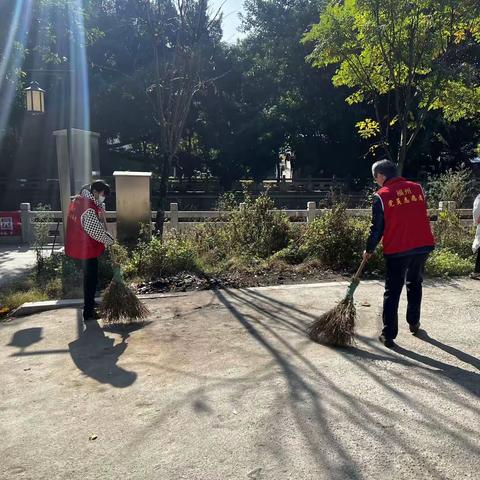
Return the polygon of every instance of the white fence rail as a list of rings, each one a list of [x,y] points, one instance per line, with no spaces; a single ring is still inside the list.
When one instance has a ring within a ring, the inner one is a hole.
[[[22,227],[22,243],[32,245],[35,241],[35,232],[34,223],[46,218],[48,219],[49,235],[49,242],[55,241],[62,244],[63,238],[62,215],[61,211],[31,211],[29,203],[21,203],[20,208]],[[223,211],[184,211],[178,210],[178,204],[172,203],[169,211],[165,211],[165,226],[168,231],[172,229],[182,232],[202,223],[213,221],[220,225],[227,221],[231,212]],[[310,222],[330,211],[329,209],[317,209],[315,202],[308,202],[306,210],[277,210],[285,213],[293,222]],[[106,211],[108,230],[116,237],[116,211]],[[372,209],[347,209],[348,214],[357,217],[370,218]],[[434,222],[439,211],[453,207],[449,202],[441,202],[438,209],[429,209],[429,215]],[[466,225],[472,222],[472,209],[459,209],[457,211]],[[152,210],[152,223],[156,218],[156,212]]]

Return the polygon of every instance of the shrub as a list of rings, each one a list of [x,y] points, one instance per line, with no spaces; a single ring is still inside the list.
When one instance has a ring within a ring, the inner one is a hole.
[[[222,225],[215,222],[208,222],[197,226],[190,232],[187,235],[195,249],[199,257],[201,257],[210,265],[218,264],[220,262],[224,261],[226,257],[231,251],[230,241],[227,229]]]
[[[63,296],[63,288],[62,279],[60,278],[53,278],[47,282],[45,286],[44,291],[48,298],[55,299],[62,298]]]
[[[244,194],[237,192],[225,192],[220,194],[217,201],[217,206],[216,206],[219,211],[232,211],[236,209],[239,205],[242,200],[243,202]]]
[[[284,248],[288,245],[290,232],[290,223],[288,218],[283,212],[277,211],[272,211],[274,207],[273,201],[264,193],[254,200],[247,196],[244,206],[233,211],[230,217],[230,221],[225,225],[226,237],[229,242],[230,248],[238,254],[267,258],[274,253]]]
[[[472,258],[468,259],[463,258],[458,254],[448,249],[438,249],[431,254],[426,265],[426,271],[429,275],[438,277],[439,276],[461,276],[469,274],[473,270],[474,264]]]
[[[51,207],[48,205],[44,205],[40,203],[36,207],[37,214],[32,225],[34,236],[34,248],[36,256],[36,262],[37,274],[41,275],[47,258],[44,254],[44,250],[48,244],[49,238],[50,223],[53,222],[53,217],[51,211]]]
[[[437,220],[434,224],[434,232],[437,244],[441,248],[445,248],[460,255],[461,257],[466,258],[470,257],[472,254],[472,249],[471,247],[475,233],[474,231],[474,227],[464,227],[459,216],[455,211],[440,211]]]
[[[61,268],[62,292],[64,298],[77,298],[82,296],[83,282],[83,277],[81,261],[73,259],[67,256],[63,255],[61,259]]]
[[[179,235],[175,235],[162,241],[159,237],[154,237],[148,242],[142,242],[134,252],[133,257],[128,267],[127,273],[133,274],[135,273],[148,278],[156,278],[170,275],[185,271],[194,272],[198,270],[198,267],[195,248],[187,238]]]
[[[321,217],[316,219],[308,225],[301,248],[302,253],[308,258],[315,258],[321,261],[325,267],[336,269],[353,268],[360,263],[365,244],[365,240],[368,233],[368,223],[364,220],[356,219],[351,217],[347,214],[345,205],[337,205],[330,211],[326,213]]]
[[[279,258],[274,255],[265,261],[264,267],[271,273],[280,273],[287,272],[292,270],[291,264],[283,259]]]
[[[113,276],[113,263],[115,262],[119,264],[124,271],[128,267],[130,259],[126,248],[118,244],[115,244],[111,247],[106,249],[104,254],[99,257],[99,283],[100,287],[105,287],[111,280]],[[81,269],[81,265],[79,265],[75,268]],[[69,270],[70,272],[72,266],[68,265]]]
[[[242,274],[254,274],[260,272],[262,268],[262,261],[256,257],[253,257],[245,255],[233,255],[224,262],[221,267],[224,271],[228,271],[233,273]]]
[[[289,245],[281,250],[275,253],[271,258],[277,260],[281,260],[287,263],[287,264],[294,265],[302,263],[305,259],[305,251],[301,249],[298,241],[290,240]]]
[[[461,169],[456,171],[450,169],[445,173],[435,176],[430,177],[427,184],[427,188],[429,203],[431,208],[437,208],[439,201],[454,201],[459,209],[462,206],[466,199],[471,193],[474,185],[473,178],[471,171],[466,169]]]

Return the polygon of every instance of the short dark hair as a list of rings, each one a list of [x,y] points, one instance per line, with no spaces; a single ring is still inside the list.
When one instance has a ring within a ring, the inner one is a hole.
[[[372,166],[372,173],[375,178],[379,174],[381,174],[388,178],[394,177],[398,175],[397,165],[393,162],[387,159],[383,159],[374,163]]]
[[[95,180],[90,186],[90,192],[93,193],[93,191],[99,192],[104,192],[106,197],[107,196],[109,195],[111,190],[109,185],[103,180]]]

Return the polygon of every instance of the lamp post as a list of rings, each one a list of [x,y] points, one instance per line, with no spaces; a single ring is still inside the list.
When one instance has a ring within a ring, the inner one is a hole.
[[[60,199],[62,214],[64,239],[66,235],[66,227],[68,207],[70,202],[71,192],[70,167],[71,151],[71,139],[70,124],[66,129],[66,145],[59,146],[59,141],[56,139],[57,147],[57,153],[58,175]],[[45,113],[45,90],[41,88],[37,81],[32,81],[28,87],[24,89],[25,99],[25,108],[27,112],[32,115],[41,115]],[[40,70],[37,72],[46,73],[60,73],[64,74],[72,72],[69,70],[52,71],[46,70]],[[65,77],[61,77],[63,82]],[[68,114],[65,118],[69,119]]]
[[[95,163],[95,171],[99,170],[98,165],[98,133],[72,127],[71,111],[66,111],[65,116],[68,123],[64,130],[55,130],[53,134],[56,140],[56,146],[60,200],[63,217],[63,229],[65,233],[68,208],[70,204],[72,188],[77,192],[81,186],[91,182],[92,176],[92,164]],[[30,114],[37,115],[45,112],[45,90],[39,87],[38,82],[32,82],[29,87],[24,90],[25,96],[25,108]],[[66,94],[66,73],[73,74],[74,70],[30,70],[30,72],[51,73],[61,73]],[[65,102],[64,109],[68,110],[68,102]],[[92,156],[96,158],[92,163]]]

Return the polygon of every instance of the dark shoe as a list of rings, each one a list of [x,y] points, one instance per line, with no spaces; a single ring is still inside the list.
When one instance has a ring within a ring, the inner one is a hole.
[[[102,316],[96,311],[95,310],[92,314],[85,316],[84,314],[84,322],[95,320],[98,320],[102,318]]]
[[[389,348],[393,348],[394,346],[394,341],[391,339],[386,338],[383,334],[379,336],[379,340],[385,347]]]
[[[419,330],[421,325],[420,322],[417,322],[417,323],[413,325],[409,325],[410,332],[414,335],[418,334]]]

